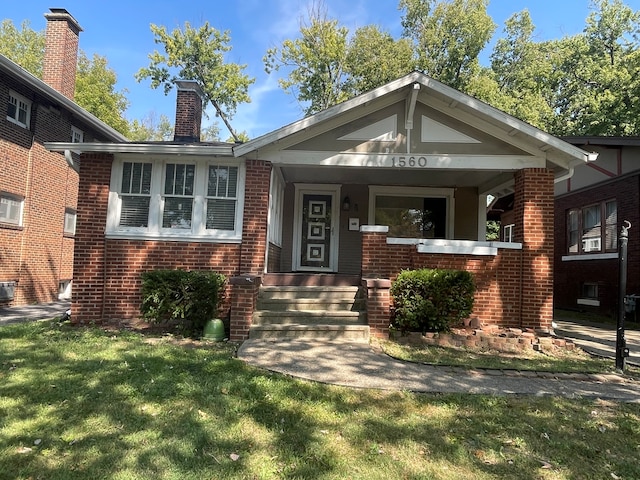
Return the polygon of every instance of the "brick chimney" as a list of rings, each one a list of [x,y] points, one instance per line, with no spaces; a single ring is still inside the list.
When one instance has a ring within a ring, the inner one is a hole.
[[[45,39],[45,50],[43,66],[43,81],[70,99],[74,100],[78,52],[78,42],[79,34],[82,30],[77,21],[63,8],[51,8],[49,13],[44,15],[47,20]]]
[[[200,142],[201,124],[203,109],[203,91],[196,81],[176,81],[177,89],[176,118],[175,122],[174,141],[179,142]]]

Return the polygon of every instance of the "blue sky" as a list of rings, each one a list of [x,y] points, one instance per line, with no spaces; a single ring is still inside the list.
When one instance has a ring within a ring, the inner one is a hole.
[[[164,113],[173,123],[175,115],[175,90],[166,97],[161,89],[151,90],[148,81],[137,83],[133,76],[138,69],[148,65],[148,54],[157,48],[149,24],[164,25],[169,31],[188,22],[195,28],[207,21],[218,30],[230,30],[232,50],[228,55],[228,60],[247,65],[245,72],[256,79],[249,92],[253,103],[240,106],[231,124],[236,131],[247,131],[251,139],[300,119],[303,112],[294,97],[283,92],[277,84],[278,72],[266,75],[262,59],[267,49],[297,35],[300,21],[306,14],[310,0],[191,0],[185,3],[168,0],[91,0],[71,0],[61,1],[24,0],[16,2],[2,2],[2,19],[10,19],[17,25],[27,19],[34,30],[42,30],[45,26],[44,14],[52,7],[65,8],[77,19],[83,30],[80,36],[80,48],[90,56],[96,53],[105,56],[118,77],[117,90],[126,89],[130,104],[125,116],[130,119],[140,119],[152,113],[158,116]],[[490,0],[488,11],[497,25],[495,37],[501,36],[504,20],[527,7],[536,26],[536,38],[541,40],[575,34],[583,30],[590,7],[590,0]],[[330,18],[335,18],[352,32],[364,25],[377,24],[395,36],[399,36],[401,15],[397,0],[324,0]],[[626,4],[635,10],[640,10],[640,0],[626,0]],[[223,124],[219,121],[222,139],[229,135]],[[212,117],[203,121],[204,127],[216,119]],[[482,56],[486,61],[488,53]]]

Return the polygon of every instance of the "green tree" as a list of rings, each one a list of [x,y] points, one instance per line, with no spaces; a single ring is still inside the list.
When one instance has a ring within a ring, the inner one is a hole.
[[[116,91],[115,86],[117,81],[117,77],[114,71],[108,67],[107,59],[96,54],[90,61],[84,52],[80,52],[78,60],[75,93],[75,102],[124,135],[129,135],[129,124],[124,115],[129,103],[125,94],[127,90]]]
[[[418,58],[418,68],[430,76],[454,88],[465,91],[472,77],[477,74],[479,67],[478,57],[491,38],[495,29],[495,24],[487,12],[488,0],[400,0],[399,7],[403,10],[402,23],[405,36],[413,41]]]
[[[358,28],[348,44],[345,69],[349,78],[350,90],[353,94],[359,94],[373,89],[409,73],[417,68],[411,43],[408,39],[395,40],[389,33],[382,31],[376,24]]]
[[[129,139],[132,141],[169,141],[173,139],[173,126],[166,115],[160,115],[158,118],[155,112],[152,112],[140,120],[135,119],[130,124],[130,128]]]
[[[45,42],[45,38],[43,33],[34,31],[27,20],[23,21],[19,30],[10,19],[4,19],[0,25],[0,53],[21,66],[38,78],[42,78],[42,63],[44,54]]]
[[[286,39],[281,46],[269,49],[263,59],[267,73],[278,71],[282,68],[288,70],[287,76],[278,80],[283,90],[294,95],[302,106],[306,115],[311,115],[347,99],[351,96],[349,90],[345,73],[348,29],[338,25],[337,20],[330,20],[320,6],[310,12],[308,23],[301,22],[300,29],[301,37],[293,40]]]
[[[166,95],[171,90],[177,80],[194,80],[199,84],[205,94],[205,106],[209,102],[214,106],[217,115],[222,119],[235,139],[236,135],[229,122],[235,113],[238,104],[251,102],[247,89],[256,80],[242,73],[247,66],[225,61],[225,54],[231,50],[229,31],[220,32],[207,22],[198,29],[192,27],[187,21],[183,30],[176,28],[169,34],[165,27],[152,24],[150,28],[155,37],[155,43],[163,45],[165,53],[154,52],[149,55],[150,63],[148,67],[140,69],[135,76],[138,81],[150,78],[152,88],[163,87]]]
[[[75,102],[104,122],[124,135],[129,135],[129,125],[124,116],[128,103],[125,90],[117,91],[115,87],[117,80],[115,72],[109,68],[106,58],[95,54],[90,60],[82,50],[79,50],[75,94]],[[0,26],[0,53],[20,65],[35,76],[41,79],[45,44],[45,31],[35,31],[31,29],[27,21],[22,22],[20,30],[9,20],[4,20]]]

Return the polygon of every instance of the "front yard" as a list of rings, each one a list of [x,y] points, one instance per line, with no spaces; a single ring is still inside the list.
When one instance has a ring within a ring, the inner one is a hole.
[[[513,479],[640,478],[640,405],[560,398],[496,397],[473,395],[439,395],[353,390],[308,382],[251,368],[235,358],[236,345],[173,341],[171,337],[152,339],[133,332],[110,332],[95,328],[76,328],[49,321],[0,327],[0,479],[280,479],[389,479],[393,478],[466,479]]]

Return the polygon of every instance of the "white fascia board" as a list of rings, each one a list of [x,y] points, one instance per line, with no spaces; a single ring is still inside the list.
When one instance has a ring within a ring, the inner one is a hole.
[[[85,153],[110,153],[114,154],[121,153],[146,154],[185,155],[218,156],[233,157],[233,151],[231,146],[227,146],[187,145],[177,145],[121,143],[81,143],[59,142],[44,142],[44,145],[47,150],[61,152],[67,150],[79,151]]]
[[[275,164],[326,166],[368,167],[391,168],[402,170],[438,169],[449,170],[486,170],[515,171],[525,168],[545,168],[545,158],[523,155],[452,155],[430,154],[386,154],[352,153],[325,151],[300,151],[288,150],[261,155],[261,159],[269,161]],[[413,162],[414,166],[409,166],[409,161]],[[404,164],[400,165],[400,158]]]

